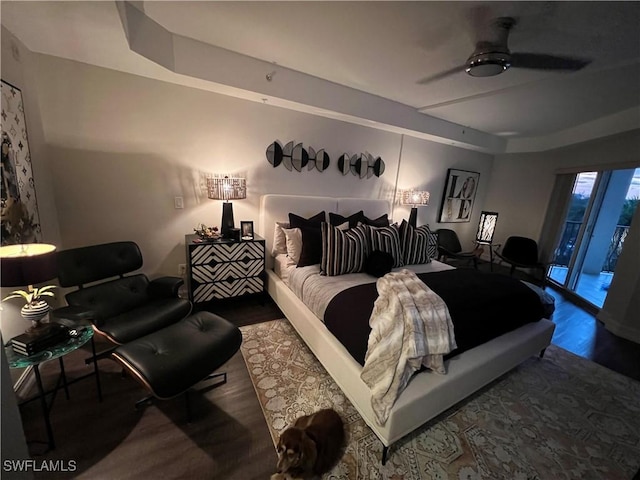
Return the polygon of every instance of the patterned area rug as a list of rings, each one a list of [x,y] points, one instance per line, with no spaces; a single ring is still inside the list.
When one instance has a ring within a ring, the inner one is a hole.
[[[559,480],[564,479],[631,479],[640,466],[640,383],[553,346],[548,348],[543,359],[532,357],[520,366],[392,446],[387,464],[381,465],[382,444],[285,319],[242,327],[244,340],[241,349],[275,444],[280,433],[299,416],[331,406],[341,414],[348,428],[348,445],[342,460],[324,479],[388,479],[392,480],[451,479]]]

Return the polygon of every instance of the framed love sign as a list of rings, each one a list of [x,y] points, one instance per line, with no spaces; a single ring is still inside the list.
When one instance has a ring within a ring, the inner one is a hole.
[[[439,220],[440,223],[456,223],[469,222],[470,220],[479,181],[480,173],[462,170],[452,169],[448,169],[443,197],[440,209]]]

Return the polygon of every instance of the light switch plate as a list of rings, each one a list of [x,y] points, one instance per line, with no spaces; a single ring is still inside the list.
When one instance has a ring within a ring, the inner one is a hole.
[[[183,197],[179,196],[175,196],[177,197],[174,197],[174,203],[175,209],[182,209],[184,208],[184,204]]]

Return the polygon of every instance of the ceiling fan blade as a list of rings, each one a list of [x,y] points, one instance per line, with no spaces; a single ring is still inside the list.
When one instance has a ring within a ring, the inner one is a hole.
[[[445,71],[438,73],[434,75],[423,78],[415,83],[421,84],[425,84],[433,82],[441,79],[458,72],[463,72],[467,65],[460,65]]]
[[[549,70],[563,70],[576,71],[581,69],[591,63],[591,60],[575,57],[556,56],[547,54],[527,53],[511,53],[511,67],[534,69]]]

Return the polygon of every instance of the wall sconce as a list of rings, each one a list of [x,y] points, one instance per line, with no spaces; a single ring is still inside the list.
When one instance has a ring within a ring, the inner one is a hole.
[[[415,228],[417,225],[417,206],[428,206],[430,195],[428,191],[406,190],[402,190],[400,194],[400,205],[412,205],[408,224]]]
[[[228,238],[231,229],[235,228],[234,222],[232,204],[230,200],[246,199],[246,180],[243,178],[216,175],[207,179],[207,193],[209,199],[220,200],[224,200],[222,218],[220,229],[223,238]]]

